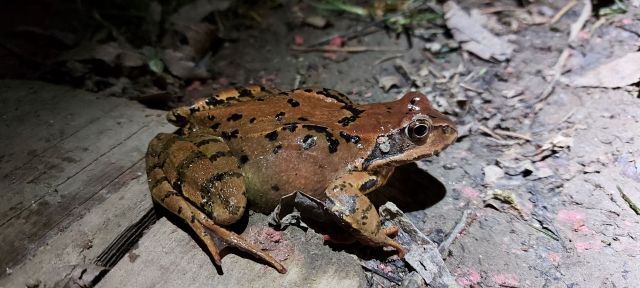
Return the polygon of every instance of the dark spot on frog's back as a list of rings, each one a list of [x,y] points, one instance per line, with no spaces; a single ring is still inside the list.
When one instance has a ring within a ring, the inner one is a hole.
[[[280,189],[278,185],[275,184],[271,186],[271,190],[275,192],[279,191]]]
[[[249,159],[248,155],[241,155],[239,158],[240,164],[246,164],[249,160]]]
[[[334,153],[337,152],[337,149],[339,145],[339,142],[334,136],[326,127],[315,125],[302,125],[303,128],[320,133],[322,133],[325,135],[327,143],[328,143],[328,149],[330,153]]]
[[[215,120],[215,116],[211,114],[208,114],[207,117],[207,119],[211,121]]]
[[[282,121],[286,113],[281,111],[282,112],[278,112],[275,116],[275,120],[278,121]]]
[[[214,130],[217,130],[221,124],[222,123],[215,123],[211,125],[210,128]]]
[[[360,137],[356,135],[351,135],[343,131],[340,131],[339,135],[346,141],[344,142],[356,144],[359,143],[360,139]]]
[[[300,103],[294,99],[293,98],[289,98],[287,101],[287,102],[290,106],[294,108],[300,106]]]
[[[279,144],[273,148],[272,151],[273,154],[278,154],[282,148],[283,146],[280,144]]]
[[[303,117],[299,117],[298,120],[301,121],[307,121],[310,119]]]
[[[303,90],[305,91],[303,92],[312,93],[313,91],[313,89],[308,88]]]
[[[329,141],[328,148],[330,153],[336,153],[339,145],[339,141],[337,139],[333,138],[327,138],[328,143]]]
[[[232,122],[232,121],[234,122],[239,120],[243,118],[242,114],[235,113],[233,114],[226,119],[227,121]]]
[[[277,140],[278,136],[277,130],[276,132],[274,129],[274,131],[267,133],[264,137],[270,141],[274,141]]]
[[[253,116],[249,121],[249,123],[253,124],[256,120],[255,116],[254,118]]]
[[[294,133],[297,128],[297,123],[288,123],[284,125],[282,129],[284,131],[288,131]]]

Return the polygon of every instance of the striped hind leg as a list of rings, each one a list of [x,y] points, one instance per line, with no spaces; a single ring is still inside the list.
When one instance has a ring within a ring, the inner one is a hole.
[[[217,265],[220,265],[219,245],[228,245],[236,247],[264,260],[281,273],[287,272],[285,268],[271,256],[240,236],[220,226],[234,223],[243,216],[246,203],[242,175],[237,171],[238,160],[229,153],[227,146],[220,138],[206,135],[179,136],[171,134],[159,134],[150,143],[146,158],[149,184],[153,200],[168,210],[183,219],[196,233],[206,246]],[[208,229],[218,237],[213,239],[206,229]],[[222,242],[215,242],[218,238]]]

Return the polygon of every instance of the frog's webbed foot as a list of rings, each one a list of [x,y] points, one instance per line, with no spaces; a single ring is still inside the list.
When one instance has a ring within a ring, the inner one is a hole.
[[[328,198],[325,202],[326,210],[336,218],[341,225],[358,241],[363,244],[376,247],[383,246],[393,247],[401,258],[405,256],[405,249],[396,241],[389,237],[397,234],[399,228],[394,226],[382,228],[379,215],[373,205],[363,193],[377,186],[378,179],[374,176],[364,172],[352,172],[337,179],[331,183],[325,192]],[[335,235],[325,236],[325,240],[344,243],[345,239],[341,236]]]

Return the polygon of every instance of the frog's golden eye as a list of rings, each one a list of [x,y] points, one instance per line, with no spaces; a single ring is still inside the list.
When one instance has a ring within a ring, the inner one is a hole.
[[[406,134],[413,140],[420,140],[426,137],[429,133],[431,129],[431,122],[427,119],[416,119],[408,125],[407,124],[406,130]]]

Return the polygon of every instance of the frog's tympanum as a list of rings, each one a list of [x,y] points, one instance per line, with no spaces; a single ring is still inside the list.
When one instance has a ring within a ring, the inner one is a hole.
[[[396,166],[437,154],[454,142],[457,136],[455,125],[446,116],[435,110],[425,96],[416,92],[410,92],[400,99],[392,102],[361,105],[354,104],[344,94],[328,89],[298,89],[282,92],[255,86],[220,91],[213,97],[202,99],[190,106],[177,108],[168,113],[167,120],[182,128],[175,134],[159,134],[149,144],[146,160],[150,191],[155,201],[187,222],[205,244],[216,264],[220,265],[220,245],[234,246],[260,258],[283,274],[286,268],[268,254],[225,227],[241,219],[248,209],[266,214],[274,209],[282,198],[296,192],[304,193],[322,203],[324,211],[354,239],[365,245],[377,247],[384,246],[394,247],[401,258],[406,252],[399,243],[390,238],[398,229],[394,227],[382,228],[377,210],[365,195],[384,184]]]

